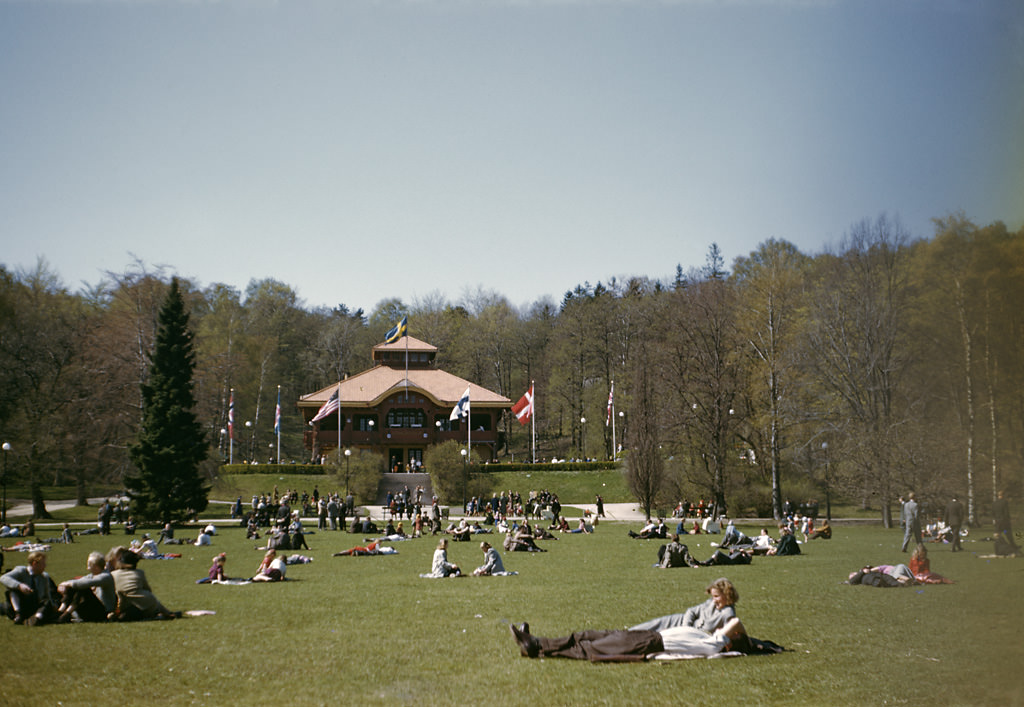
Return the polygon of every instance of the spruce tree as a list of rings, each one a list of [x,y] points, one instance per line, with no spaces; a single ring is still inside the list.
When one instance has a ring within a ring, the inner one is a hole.
[[[138,520],[169,522],[200,512],[207,507],[209,488],[199,474],[199,465],[207,457],[208,447],[204,432],[194,412],[193,375],[195,360],[192,334],[177,280],[172,278],[169,292],[160,311],[155,345],[149,357],[150,365],[148,378],[141,386],[143,410],[142,423],[128,453],[138,473],[125,479],[132,512]]]

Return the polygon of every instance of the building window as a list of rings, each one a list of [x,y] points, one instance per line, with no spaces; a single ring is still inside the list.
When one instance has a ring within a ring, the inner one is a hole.
[[[388,427],[395,428],[423,428],[426,417],[421,409],[399,409],[391,409],[387,414],[386,423]]]

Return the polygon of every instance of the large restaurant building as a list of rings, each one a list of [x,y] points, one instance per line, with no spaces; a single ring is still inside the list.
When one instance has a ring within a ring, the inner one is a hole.
[[[468,435],[471,441],[474,459],[493,460],[504,439],[499,427],[501,413],[510,407],[511,401],[503,396],[435,367],[436,347],[406,335],[392,343],[376,345],[373,350],[373,367],[315,392],[301,396],[298,405],[307,428],[304,438],[314,460],[328,458],[340,449],[368,449],[383,455],[392,471],[414,471],[422,465],[424,450],[431,445],[450,439],[465,444]],[[469,432],[465,420],[449,421],[450,414],[468,388],[470,393]],[[337,392],[341,403],[338,410],[310,424],[321,408]]]

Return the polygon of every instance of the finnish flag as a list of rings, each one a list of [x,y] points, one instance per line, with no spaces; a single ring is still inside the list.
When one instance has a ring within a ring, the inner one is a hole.
[[[468,386],[465,392],[451,412],[450,421],[468,418],[470,411],[470,390]]]

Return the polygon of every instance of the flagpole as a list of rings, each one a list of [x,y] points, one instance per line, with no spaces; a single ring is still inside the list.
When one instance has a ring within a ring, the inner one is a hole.
[[[536,461],[536,437],[535,422],[537,411],[536,400],[535,383],[532,379],[530,388],[531,394],[531,399],[530,403],[532,408],[531,415],[531,439],[532,461],[535,465]]]
[[[281,386],[278,384],[277,406],[275,413],[276,438],[277,450],[277,464],[280,465],[280,460],[281,456],[280,449],[281,432],[280,417],[280,398]]]
[[[229,412],[229,465],[233,463],[234,429],[234,411],[233,388],[230,389]]]
[[[409,399],[408,393],[409,379],[409,360],[408,356],[409,350],[409,337],[406,329],[405,340],[405,393],[406,403]]]
[[[611,460],[614,461],[616,456],[615,451],[617,449],[615,446],[615,399],[613,395],[609,403],[611,404],[608,408],[611,412]],[[615,381],[611,381],[611,390],[614,391],[615,387]]]
[[[340,380],[337,387],[338,403],[338,409],[336,410],[337,418],[337,438],[336,442],[338,455],[338,464],[340,470],[341,454],[341,420],[342,414],[341,409],[340,386]]]

